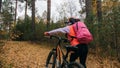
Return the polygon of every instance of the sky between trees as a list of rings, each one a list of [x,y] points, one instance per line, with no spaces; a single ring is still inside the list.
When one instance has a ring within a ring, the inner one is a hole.
[[[59,13],[57,12],[60,12],[56,9],[59,9],[62,3],[63,5],[64,3],[68,4],[65,2],[70,1],[70,0],[69,0],[51,0],[51,17],[55,22],[59,17]],[[45,0],[36,0],[36,16],[40,16],[41,17],[43,12],[46,11],[47,11],[47,1]],[[17,19],[18,17],[23,18],[24,16],[25,3],[22,3],[18,2],[18,6],[17,15]],[[76,11],[75,9],[76,13],[80,10],[80,7],[79,0],[71,0],[73,3],[75,6],[74,8],[76,8]],[[27,13],[30,17],[31,16],[31,12],[29,8]],[[79,15],[79,14],[78,14],[74,15],[77,17],[79,17]],[[76,15],[78,15],[78,16],[76,16]]]

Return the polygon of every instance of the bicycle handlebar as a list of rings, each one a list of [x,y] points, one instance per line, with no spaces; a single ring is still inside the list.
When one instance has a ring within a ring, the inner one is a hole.
[[[58,36],[52,35],[48,36],[50,39],[54,39],[52,38],[59,39],[57,40],[61,42],[63,39],[64,42],[68,42],[67,38],[63,38]]]

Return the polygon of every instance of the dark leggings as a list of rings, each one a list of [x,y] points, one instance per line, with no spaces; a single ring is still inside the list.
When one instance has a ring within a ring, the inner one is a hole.
[[[78,51],[74,53],[71,53],[70,58],[70,62],[71,62],[75,61],[79,56],[80,63],[86,68],[86,60],[88,52],[88,45],[86,44],[79,44],[78,46],[77,44],[78,50]]]

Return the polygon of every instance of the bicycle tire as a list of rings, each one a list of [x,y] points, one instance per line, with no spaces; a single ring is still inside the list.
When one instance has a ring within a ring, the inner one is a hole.
[[[68,64],[68,68],[84,68],[84,66],[83,65],[76,62],[72,62]]]
[[[55,68],[56,60],[56,52],[54,51],[50,51],[50,52],[47,58],[46,63],[46,68]]]
[[[68,68],[68,64],[67,63],[63,63],[61,67],[62,68]]]

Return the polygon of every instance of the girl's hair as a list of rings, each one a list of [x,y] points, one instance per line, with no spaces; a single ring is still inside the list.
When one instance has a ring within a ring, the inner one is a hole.
[[[81,20],[77,18],[76,20],[75,18],[76,22],[80,21]]]
[[[74,18],[69,18],[69,23],[71,23],[71,25],[75,23],[76,21],[76,19]]]
[[[67,24],[71,25],[79,21],[80,21],[80,19],[71,17],[72,18],[69,18],[67,22],[64,23]]]

